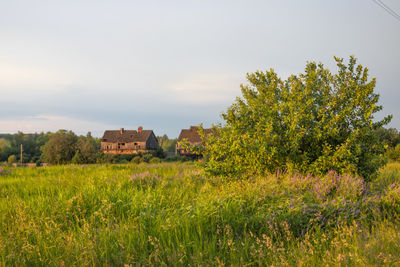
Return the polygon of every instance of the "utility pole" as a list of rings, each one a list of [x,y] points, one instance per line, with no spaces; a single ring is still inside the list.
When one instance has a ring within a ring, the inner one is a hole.
[[[21,152],[20,160],[21,166],[23,163],[23,145],[21,144],[20,148]]]

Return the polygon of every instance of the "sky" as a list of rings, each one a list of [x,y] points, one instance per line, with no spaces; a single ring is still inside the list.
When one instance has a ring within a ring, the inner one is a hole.
[[[60,129],[71,130],[78,134],[85,134],[89,131],[95,136],[102,136],[105,129],[135,129],[139,126],[154,130],[156,135],[167,134],[170,138],[177,137],[181,129],[202,123],[206,127],[222,121],[220,114],[227,109],[240,94],[240,84],[246,84],[246,73],[273,68],[282,78],[303,72],[307,60],[321,62],[333,72],[337,71],[333,56],[348,59],[351,54],[358,58],[358,62],[369,69],[370,76],[377,79],[376,92],[380,94],[380,103],[384,108],[375,118],[380,119],[389,113],[394,115],[389,127],[400,128],[400,91],[398,79],[400,75],[400,22],[370,0],[265,0],[261,1],[251,0],[190,0],[174,1],[96,0],[42,1],[0,0],[0,133],[56,131]],[[400,14],[400,0],[382,0],[389,6]]]

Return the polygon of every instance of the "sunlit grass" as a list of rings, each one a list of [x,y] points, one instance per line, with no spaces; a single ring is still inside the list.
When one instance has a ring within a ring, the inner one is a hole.
[[[97,265],[221,265],[315,265],[400,265],[400,197],[400,163],[390,164],[381,170],[380,176],[373,182],[366,184],[359,178],[330,174],[324,177],[274,175],[239,181],[226,180],[222,177],[207,177],[191,163],[164,163],[160,164],[92,165],[84,166],[74,165],[32,169],[28,168],[10,168],[7,174],[0,176],[0,263],[8,265],[50,265],[54,266]]]

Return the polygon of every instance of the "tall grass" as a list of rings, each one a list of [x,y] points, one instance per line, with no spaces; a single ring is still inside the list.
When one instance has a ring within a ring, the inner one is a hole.
[[[202,172],[190,163],[161,163],[163,164],[63,166],[33,169],[25,168],[8,169],[0,178],[0,265],[74,266],[79,265],[174,265],[178,266],[195,265],[296,265],[400,265],[400,164],[390,164],[381,170],[380,176],[374,181],[366,184],[360,178],[330,173],[324,177],[276,175],[236,181],[226,180],[222,177],[205,177]]]

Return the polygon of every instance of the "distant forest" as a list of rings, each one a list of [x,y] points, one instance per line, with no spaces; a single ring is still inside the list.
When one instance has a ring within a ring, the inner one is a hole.
[[[0,162],[4,162],[13,163],[20,162],[21,155],[20,151],[22,143],[23,151],[22,155],[24,163],[34,163],[39,164],[44,162],[55,164],[64,164],[75,163],[79,164],[102,163],[122,163],[130,161],[139,162],[143,161],[148,162],[156,159],[165,157],[165,152],[174,152],[177,139],[169,139],[167,135],[157,137],[161,149],[151,155],[106,155],[99,150],[101,139],[92,137],[90,132],[85,136],[79,136],[71,131],[60,130],[55,133],[40,133],[28,134],[20,132],[13,134],[0,134]],[[381,128],[376,131],[377,138],[386,146],[386,156],[391,160],[400,160],[400,134],[398,130],[394,128]]]
[[[75,163],[79,164],[102,163],[108,162],[113,163],[125,162],[133,160],[137,162],[144,161],[149,161],[153,158],[161,158],[165,157],[165,152],[174,152],[177,139],[169,139],[167,135],[157,137],[161,149],[150,156],[141,155],[105,155],[99,150],[101,139],[92,137],[90,132],[85,135],[78,136],[73,131],[60,130],[55,133],[25,133],[19,132],[15,134],[0,134],[0,162],[15,163],[21,161],[21,143],[23,148],[22,155],[23,163],[34,163],[39,164],[44,162],[55,164],[62,164]]]

